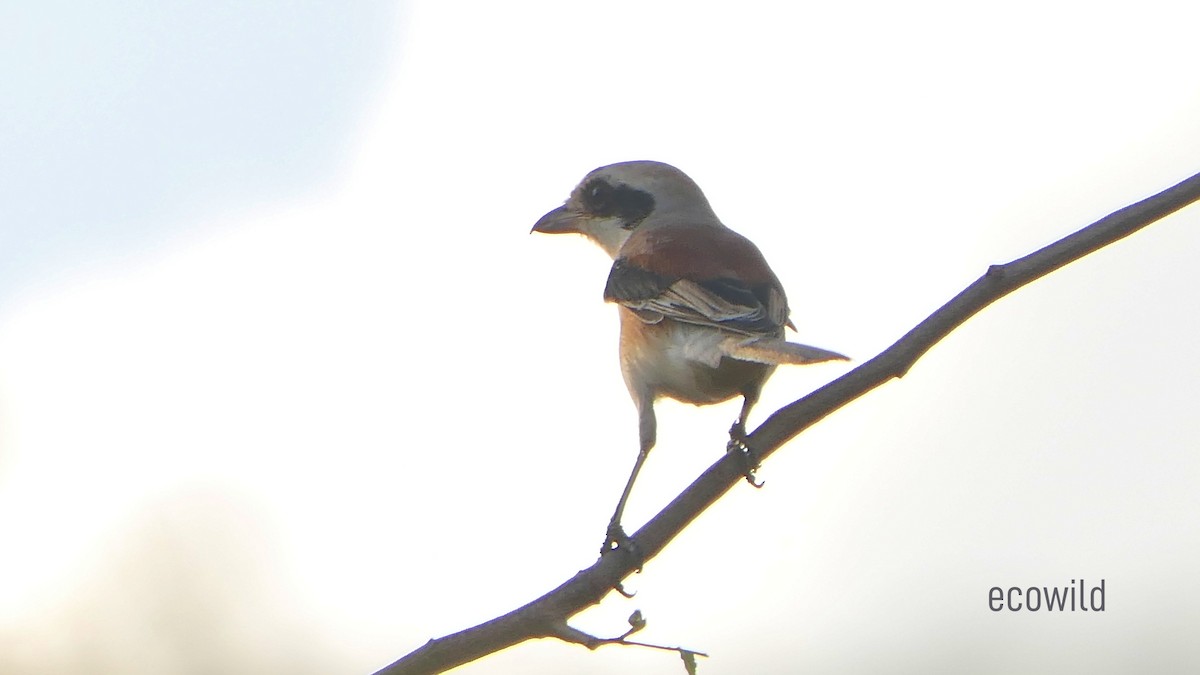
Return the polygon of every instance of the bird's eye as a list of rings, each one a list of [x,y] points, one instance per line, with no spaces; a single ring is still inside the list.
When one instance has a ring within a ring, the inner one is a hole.
[[[621,227],[632,230],[654,210],[654,199],[650,194],[624,184],[613,185],[602,179],[597,178],[586,183],[580,188],[575,198],[581,201],[584,209],[591,215],[605,218],[616,217],[622,220]]]
[[[584,193],[584,200],[586,208],[593,213],[608,215],[612,210],[612,202],[613,188],[607,183],[601,180],[595,180],[585,186]]]

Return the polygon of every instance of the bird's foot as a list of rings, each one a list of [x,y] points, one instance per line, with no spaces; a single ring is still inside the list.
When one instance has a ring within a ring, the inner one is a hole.
[[[609,523],[605,540],[600,552],[603,557],[617,551],[622,551],[633,557],[636,563],[636,571],[641,572],[644,559],[636,542],[627,535],[620,523],[615,521]]]
[[[761,488],[766,482],[757,480],[756,473],[761,464],[757,455],[745,442],[744,436],[740,436],[731,429],[730,440],[726,448],[727,454],[733,454],[741,464],[743,469],[743,474],[747,482],[755,488]]]

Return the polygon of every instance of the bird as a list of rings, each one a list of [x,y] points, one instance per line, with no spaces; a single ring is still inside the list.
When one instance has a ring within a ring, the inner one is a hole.
[[[599,245],[613,260],[603,293],[604,300],[618,305],[620,322],[619,359],[623,378],[638,413],[638,456],[608,526],[602,552],[633,547],[620,522],[636,478],[656,440],[655,400],[665,397],[700,406],[742,397],[741,411],[730,429],[727,452],[738,451],[746,462],[746,479],[753,484],[757,463],[745,443],[747,417],[777,365],[814,363],[848,359],[839,353],[784,340],[785,327],[794,330],[784,289],[759,249],[750,240],[725,226],[714,212],[700,187],[680,169],[658,161],[626,161],[596,168],[581,180],[564,203],[538,219],[531,232],[580,234]]]

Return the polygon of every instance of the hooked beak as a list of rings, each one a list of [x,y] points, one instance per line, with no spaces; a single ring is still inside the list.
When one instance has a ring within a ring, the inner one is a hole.
[[[553,234],[560,233],[580,233],[577,222],[582,219],[582,214],[568,210],[565,204],[547,213],[539,219],[530,231]]]

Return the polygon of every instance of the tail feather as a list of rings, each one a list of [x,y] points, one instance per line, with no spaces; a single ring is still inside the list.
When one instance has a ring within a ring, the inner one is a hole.
[[[766,337],[746,338],[738,336],[727,339],[721,345],[721,351],[726,356],[739,360],[772,365],[790,364],[795,365],[803,365],[838,360],[849,360],[849,358],[841,354],[819,348],[786,341],[782,339]]]

